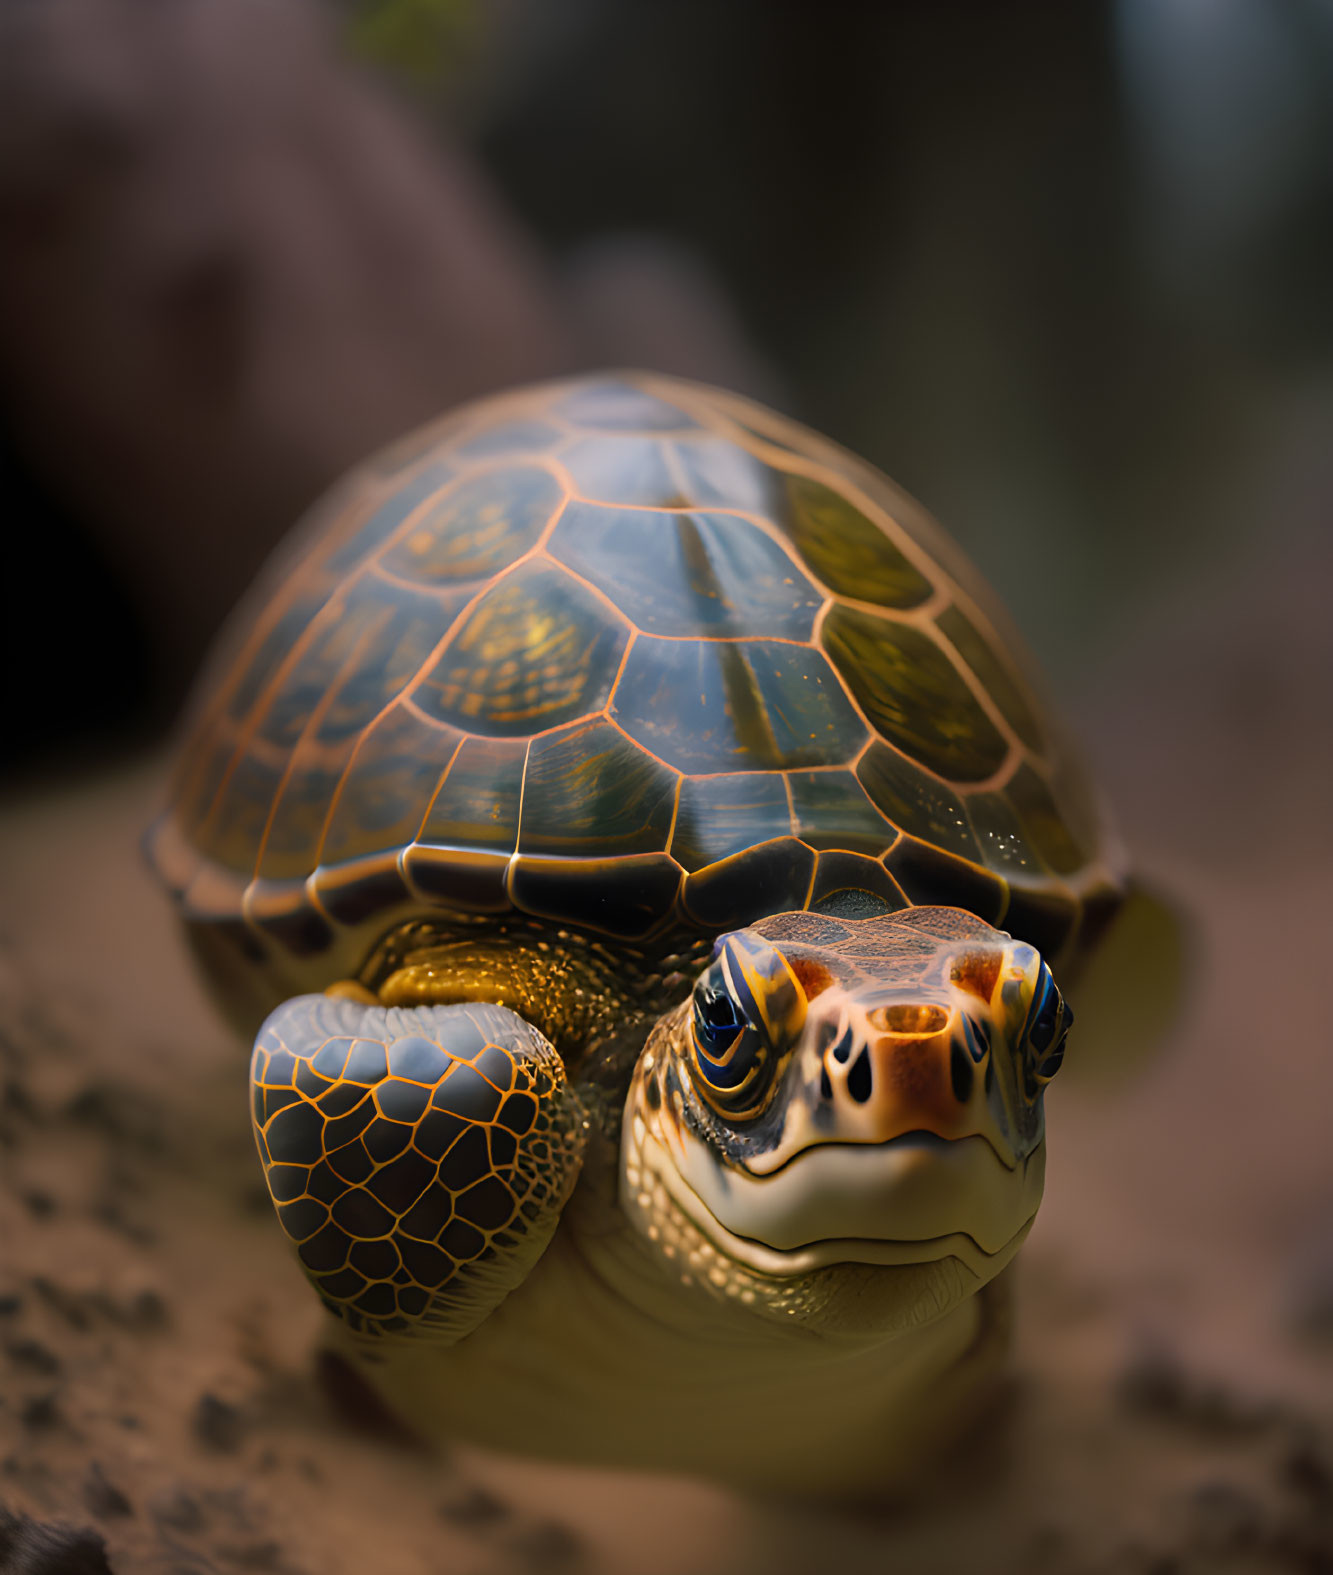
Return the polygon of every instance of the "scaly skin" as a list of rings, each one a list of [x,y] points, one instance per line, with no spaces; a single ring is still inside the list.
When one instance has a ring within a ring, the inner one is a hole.
[[[385,1344],[370,1350],[338,1324],[327,1331],[329,1340],[362,1371],[395,1412],[426,1440],[445,1442],[461,1439],[522,1455],[615,1468],[660,1469],[762,1494],[866,1501],[906,1492],[959,1431],[993,1398],[1008,1346],[1009,1306],[1007,1275],[980,1287],[955,1258],[927,1270],[857,1266],[842,1278],[847,1310],[869,1297],[883,1306],[920,1301],[919,1281],[953,1274],[952,1311],[898,1333],[813,1331],[795,1319],[785,1326],[667,1275],[655,1248],[628,1222],[588,1166],[550,1246],[529,1276],[467,1339],[457,1345]]]
[[[700,1471],[745,1487],[854,1496],[900,1484],[977,1404],[1003,1348],[1004,1293],[986,1289],[1022,1245],[1040,1198],[1044,1159],[1040,1088],[1058,1060],[1064,1008],[1051,1005],[1050,1033],[1032,1025],[1047,975],[1035,953],[959,910],[922,909],[854,922],[790,913],[725,938],[690,999],[660,1016],[633,1062],[621,1107],[612,1098],[614,1057],[586,1056],[581,1079],[565,1080],[550,1042],[504,1005],[444,1004],[406,1009],[308,996],[274,1014],[256,1052],[261,1150],[276,1197],[305,1189],[279,1211],[327,1305],[341,1320],[340,1342],[390,1404],[427,1438],[456,1437],[555,1458]],[[734,1121],[700,1069],[699,1024],[722,980],[749,1013],[732,1047],[767,1070],[744,1086],[745,1117]],[[496,970],[487,955],[477,961],[491,987],[504,975],[526,989],[532,969]],[[455,950],[434,988],[467,991]],[[578,961],[542,960],[563,979]]]

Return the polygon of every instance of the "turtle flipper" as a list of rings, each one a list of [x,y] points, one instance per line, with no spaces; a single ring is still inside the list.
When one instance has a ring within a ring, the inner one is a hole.
[[[472,1330],[524,1278],[549,1241],[578,1172],[586,1136],[586,1120],[556,1051],[536,1029],[507,1008],[482,1003],[392,1009],[318,994],[291,999],[269,1016],[256,1039],[251,1068],[252,1114],[261,1163],[280,1220],[325,1306],[359,1335],[425,1336],[451,1344]]]
[[[1195,985],[1198,963],[1197,926],[1182,902],[1171,893],[1135,881],[1131,884],[1122,907],[1103,942],[1073,981],[1068,993],[1077,1018],[1071,1052],[1065,1059],[1069,1082],[1104,1088],[1124,1086],[1143,1073],[1156,1055],[1168,1047]]]

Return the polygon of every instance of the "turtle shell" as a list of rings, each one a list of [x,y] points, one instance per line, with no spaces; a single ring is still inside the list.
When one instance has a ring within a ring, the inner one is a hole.
[[[530,917],[648,957],[778,911],[817,908],[851,914],[924,903],[958,905],[1060,958],[1102,925],[1117,901],[1119,880],[1086,778],[1030,686],[1017,642],[959,550],[921,509],[870,467],[804,428],[737,396],[651,374],[620,374],[540,386],[466,407],[383,452],[340,484],[276,559],[233,622],[197,701],[171,804],[149,836],[149,855],[195,928],[224,938],[239,966],[265,974],[270,998],[354,974],[385,931],[413,916]]]

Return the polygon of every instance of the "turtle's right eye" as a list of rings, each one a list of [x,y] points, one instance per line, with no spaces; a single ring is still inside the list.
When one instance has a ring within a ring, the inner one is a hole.
[[[730,1121],[751,1120],[764,1109],[772,1090],[776,1070],[799,1033],[805,1017],[805,992],[781,953],[757,936],[740,931],[722,937],[713,962],[700,978],[694,989],[688,1050],[689,1069],[698,1092],[715,1111]]]
[[[752,1076],[763,1057],[762,1040],[730,990],[723,965],[720,959],[708,969],[696,985],[693,1001],[691,1058],[698,1082],[710,1093],[726,1098],[741,1089]]]
[[[750,1021],[732,989],[721,957],[705,973],[695,987],[688,1050],[688,1068],[697,1092],[716,1113],[730,1122],[752,1119],[765,1105],[775,1059],[762,1029]]]
[[[715,970],[711,970],[696,990],[694,998],[694,1027],[701,1046],[711,1057],[723,1056],[732,1045],[737,1037],[748,1025],[737,1004],[721,981],[711,977]]]

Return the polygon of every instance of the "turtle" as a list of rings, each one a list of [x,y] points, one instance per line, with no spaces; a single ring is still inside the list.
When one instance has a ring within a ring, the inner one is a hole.
[[[751,1491],[859,1496],[912,1480],[978,1408],[1004,1366],[1011,1262],[1037,1214],[1045,1169],[1043,1090],[1063,1060],[1072,1014],[1062,987],[1113,919],[1126,885],[1121,856],[1096,792],[994,597],[942,527],[879,472],[830,440],[741,396],[654,373],[616,372],[565,379],[473,402],[397,442],[339,482],[275,556],[219,643],[195,699],[169,800],[145,839],[212,992],[250,1038],[253,1136],[279,1222],[325,1309],[327,1342],[415,1433],[559,1460],[685,1472]]]

